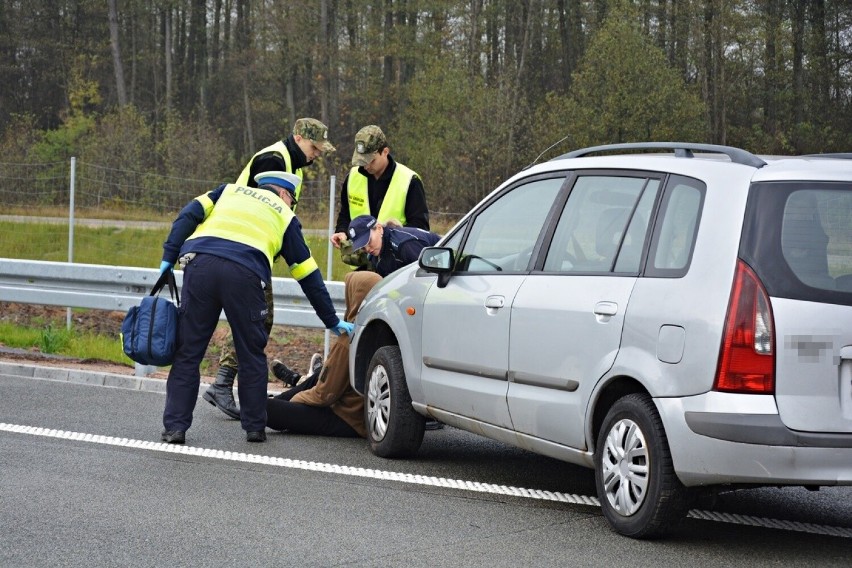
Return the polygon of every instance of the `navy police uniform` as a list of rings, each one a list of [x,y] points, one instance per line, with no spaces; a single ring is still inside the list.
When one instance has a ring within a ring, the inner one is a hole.
[[[163,262],[174,263],[189,252],[195,255],[185,266],[180,311],[177,352],[169,374],[163,424],[166,431],[185,431],[190,427],[200,384],[199,367],[223,309],[231,327],[239,363],[239,392],[242,428],[248,432],[263,432],[266,425],[267,362],[264,350],[269,336],[264,321],[268,312],[263,288],[271,286],[272,262],[278,254],[284,258],[318,316],[328,329],[338,329],[341,324],[317,266],[303,237],[300,223],[273,186],[250,188],[233,184],[226,184],[196,198],[184,207],[174,222],[164,246]]]
[[[385,226],[382,238],[382,245],[378,258],[370,255],[369,259],[378,274],[383,277],[417,260],[422,249],[428,246],[432,246],[440,240],[440,236],[436,233],[413,227],[393,227]]]

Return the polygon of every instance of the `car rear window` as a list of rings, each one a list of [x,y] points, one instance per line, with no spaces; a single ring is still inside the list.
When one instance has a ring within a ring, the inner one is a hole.
[[[799,182],[753,184],[749,197],[740,252],[741,257],[754,268],[770,295],[819,302],[852,305],[852,183],[829,183]]]

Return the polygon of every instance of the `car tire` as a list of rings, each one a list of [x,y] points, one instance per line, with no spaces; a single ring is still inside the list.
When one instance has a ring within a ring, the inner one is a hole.
[[[425,428],[425,418],[413,409],[410,394],[408,390],[399,346],[383,346],[375,352],[368,367],[365,389],[365,424],[371,452],[381,457],[390,458],[406,457],[415,454],[423,440]]]
[[[620,398],[608,411],[598,435],[595,456],[595,480],[599,499],[605,518],[616,532],[636,539],[649,539],[663,536],[671,526],[685,515],[688,509],[688,493],[675,474],[667,439],[659,413],[648,395],[635,393]]]

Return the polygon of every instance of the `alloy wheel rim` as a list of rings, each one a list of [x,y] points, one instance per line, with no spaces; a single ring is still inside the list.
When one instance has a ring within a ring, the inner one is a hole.
[[[368,427],[372,439],[376,441],[382,440],[387,432],[390,409],[390,393],[388,375],[386,369],[381,365],[377,365],[373,370],[371,374],[367,396],[367,405]]]
[[[649,458],[647,445],[642,431],[634,421],[627,419],[622,419],[612,426],[606,437],[601,466],[604,492],[610,505],[615,511],[624,516],[631,516],[639,510],[646,498],[649,481]]]

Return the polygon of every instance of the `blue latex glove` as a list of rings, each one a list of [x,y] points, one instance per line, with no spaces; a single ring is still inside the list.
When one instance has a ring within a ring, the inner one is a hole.
[[[351,336],[354,330],[354,324],[342,320],[330,330],[336,335],[339,336],[344,333]]]
[[[161,275],[167,270],[173,269],[174,263],[169,262],[164,260],[161,262],[159,270]]]

